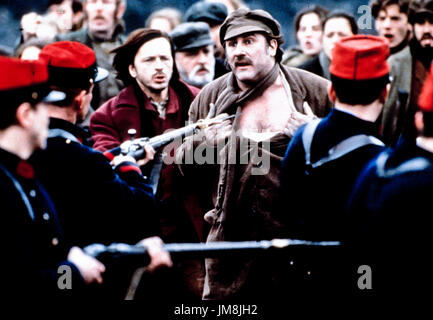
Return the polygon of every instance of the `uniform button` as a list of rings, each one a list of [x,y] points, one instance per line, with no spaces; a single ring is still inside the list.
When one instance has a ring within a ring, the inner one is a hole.
[[[48,213],[44,213],[43,215],[43,219],[47,221],[51,218],[50,217]]]
[[[290,265],[293,265],[294,263],[294,261],[290,261]]]
[[[53,246],[57,246],[59,242],[60,241],[56,238],[53,238],[52,240],[52,244]]]
[[[34,198],[35,196],[36,198],[36,191],[35,190],[31,190],[29,193],[30,196]]]
[[[70,144],[71,142],[70,138],[69,140],[68,138],[66,141],[66,144]]]
[[[307,271],[307,275],[310,276],[311,275],[311,271]]]

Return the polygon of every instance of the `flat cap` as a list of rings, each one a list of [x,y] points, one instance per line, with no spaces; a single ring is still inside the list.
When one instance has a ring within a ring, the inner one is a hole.
[[[389,53],[389,46],[387,40],[381,37],[369,35],[356,35],[354,36],[346,37],[336,42],[332,54],[333,58],[329,69],[331,74],[340,78],[350,80],[367,80],[380,78],[389,74],[389,67],[387,60]]]
[[[272,17],[269,13],[263,10],[258,10],[238,9],[230,14],[220,29],[220,39],[221,43],[229,39],[246,33],[257,32],[263,32],[276,37],[280,37],[281,29],[279,22]]]
[[[59,41],[45,46],[41,51],[39,55],[40,59],[45,60],[48,65],[50,74],[50,83],[59,87],[76,88],[87,87],[92,82],[98,82],[104,80],[108,75],[108,70],[98,67],[97,68],[95,54],[92,49],[79,42],[71,41]]]
[[[203,21],[211,25],[219,25],[223,23],[226,18],[228,14],[227,8],[224,4],[215,2],[211,2],[199,1],[190,6],[185,13],[184,17],[184,21],[189,22]]]
[[[209,25],[204,22],[186,22],[177,26],[170,34],[170,36],[174,44],[175,51],[185,51],[197,48],[214,44],[214,43],[211,37]]]
[[[421,19],[430,18],[428,19],[433,19],[433,0],[414,0],[410,2],[409,9],[409,21],[412,25]]]
[[[49,76],[47,66],[47,64],[42,61],[37,60],[35,61],[21,60],[16,58],[4,57],[0,57],[0,93],[7,94],[16,94],[19,90],[26,90],[30,95],[28,98],[35,101],[54,102],[63,100],[66,97],[64,93],[56,91],[50,91],[48,84]]]

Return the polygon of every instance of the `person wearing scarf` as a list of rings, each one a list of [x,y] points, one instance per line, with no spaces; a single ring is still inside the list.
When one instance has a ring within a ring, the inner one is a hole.
[[[184,175],[195,182],[196,190],[189,191],[199,194],[205,221],[211,226],[206,242],[221,241],[237,241],[270,239],[278,237],[281,227],[272,214],[272,205],[277,196],[281,162],[291,137],[298,127],[316,116],[323,117],[331,110],[331,103],[327,97],[328,81],[308,72],[281,65],[282,51],[282,38],[279,24],[267,11],[239,9],[230,14],[220,29],[220,41],[225,48],[229,65],[232,71],[204,87],[192,104],[189,113],[189,120],[194,122],[206,118],[221,118],[227,115],[235,115],[233,122],[226,120],[186,139],[177,153],[177,160]],[[206,276],[204,286],[203,298],[220,300],[234,298],[269,298],[269,294],[278,294],[279,290],[275,288],[276,282],[282,289],[281,274],[269,267],[274,264],[259,258],[231,257],[206,260]],[[200,153],[207,156],[205,162],[199,160]]]

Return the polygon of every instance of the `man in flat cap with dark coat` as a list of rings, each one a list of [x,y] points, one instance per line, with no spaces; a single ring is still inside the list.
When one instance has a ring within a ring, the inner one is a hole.
[[[211,36],[214,42],[215,49],[214,53],[217,58],[224,59],[225,55],[223,47],[219,41],[219,31],[221,26],[225,20],[228,14],[227,8],[224,4],[220,3],[212,3],[204,1],[198,1],[192,5],[188,8],[184,15],[184,21],[189,22],[199,22],[199,21],[207,23],[209,25],[211,32]]]
[[[223,65],[216,63],[216,59],[214,56],[214,43],[211,37],[209,26],[203,22],[187,22],[181,24],[174,29],[170,34],[172,40],[175,48],[175,62],[181,78],[189,84],[201,88],[213,80],[229,71]]]
[[[366,163],[383,150],[384,144],[379,138],[379,128],[376,121],[381,112],[389,90],[389,67],[386,61],[389,55],[388,42],[382,37],[359,35],[343,38],[335,44],[332,54],[333,58],[330,66],[331,80],[332,84],[329,88],[329,98],[335,102],[335,107],[326,118],[314,120],[299,129],[293,138],[288,148],[283,161],[281,179],[281,195],[279,210],[280,220],[287,229],[285,237],[316,241],[343,241],[348,227],[344,212],[348,196],[359,174]],[[314,252],[308,249],[299,250],[288,275],[292,280],[292,294],[307,294],[313,292],[335,292],[340,293],[344,290],[357,289],[357,269],[351,270],[340,249],[324,247]]]
[[[250,11],[242,9],[233,12],[221,27],[220,40],[226,49],[227,59],[232,71],[207,85],[192,103],[189,113],[191,121],[217,116],[235,115],[235,121],[225,120],[212,128],[203,130],[203,136],[197,135],[187,138],[178,153],[178,161],[182,161],[181,169],[188,178],[196,181],[197,191],[203,201],[208,201],[204,207],[211,210],[204,215],[211,228],[207,241],[257,240],[277,237],[279,228],[271,209],[279,187],[279,175],[282,157],[292,135],[299,125],[312,119],[315,115],[324,117],[332,107],[326,93],[328,81],[301,70],[285,67],[280,64],[282,56],[280,25],[269,13],[261,10]],[[238,297],[269,297],[278,280],[268,261],[238,257],[207,259],[204,299],[224,299]],[[193,153],[197,154],[201,149],[212,156],[204,165],[189,156]]]

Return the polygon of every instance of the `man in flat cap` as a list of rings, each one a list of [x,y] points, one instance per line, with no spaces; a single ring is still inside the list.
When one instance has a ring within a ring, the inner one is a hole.
[[[188,8],[184,15],[184,22],[197,22],[199,21],[207,23],[209,25],[212,39],[213,39],[215,48],[214,53],[217,58],[223,59],[225,55],[223,47],[219,41],[219,31],[221,26],[225,20],[228,14],[227,8],[224,4],[220,3],[212,3],[204,1],[198,1],[192,5]]]
[[[174,29],[170,34],[172,40],[175,48],[175,62],[181,78],[189,84],[201,88],[216,78],[228,72],[221,64],[216,64],[216,60],[214,56],[214,43],[211,37],[209,26],[203,22],[187,22],[181,24]]]
[[[418,132],[416,140],[400,139],[398,144],[393,148],[387,149],[369,163],[360,176],[353,191],[348,203],[348,212],[353,228],[349,244],[354,246],[358,259],[358,264],[367,264],[371,268],[373,292],[377,295],[394,295],[399,296],[412,292],[423,292],[426,288],[426,284],[431,282],[431,274],[425,271],[430,265],[431,232],[432,226],[429,212],[433,187],[433,70],[430,71],[418,100],[418,107],[415,115],[414,124]]]
[[[47,149],[36,153],[32,159],[41,180],[51,196],[58,210],[60,219],[63,225],[66,238],[72,243],[81,247],[94,243],[103,243],[124,242],[134,244],[147,237],[159,234],[159,224],[156,217],[153,195],[133,157],[120,156],[109,160],[102,154],[85,145],[88,134],[75,124],[84,116],[91,103],[93,86],[107,77],[107,71],[97,67],[94,51],[80,42],[60,41],[45,46],[40,53],[40,58],[48,63],[51,85],[66,93],[66,99],[60,102],[49,104],[47,109],[50,119]],[[160,238],[144,242],[144,244],[157,249],[152,257],[151,266],[169,264],[168,255],[162,251]],[[111,288],[117,275],[107,264],[107,270],[104,280]],[[126,289],[118,286],[118,293],[101,289],[101,294],[114,295],[119,298],[124,298]],[[150,160],[153,153],[148,149],[146,161]]]
[[[328,81],[305,71],[286,67],[280,64],[282,56],[280,25],[269,13],[261,10],[248,10],[242,9],[233,12],[221,27],[220,40],[226,50],[228,63],[232,71],[205,86],[192,104],[189,112],[191,121],[217,116],[235,115],[234,121],[226,120],[210,129],[203,130],[203,135],[197,135],[187,138],[178,153],[178,160],[184,163],[181,167],[185,176],[196,182],[197,192],[202,200],[208,202],[203,213],[212,208],[204,217],[211,227],[207,241],[258,240],[277,236],[277,225],[271,211],[279,186],[278,179],[282,157],[293,133],[301,124],[312,119],[314,114],[323,117],[329,112],[331,105],[326,93]],[[207,259],[204,298],[212,299],[266,295],[270,292],[259,288],[265,285],[270,288],[274,274],[269,268],[268,261],[259,260],[239,258]],[[206,158],[211,160],[203,162],[196,156],[200,153],[206,153]],[[242,141],[261,148],[248,147]],[[239,155],[249,158],[239,162]]]
[[[279,205],[280,220],[286,227],[286,237],[309,240],[324,241],[342,241],[347,230],[344,213],[345,204],[357,177],[365,164],[385,148],[383,142],[378,139],[379,131],[376,121],[381,112],[388,93],[389,67],[386,61],[389,55],[388,42],[382,37],[360,35],[343,38],[335,44],[330,67],[331,84],[328,91],[330,99],[335,102],[335,107],[324,120],[315,120],[302,127],[293,138],[283,160],[281,180],[281,197]],[[356,288],[356,270],[349,270],[340,251],[334,248],[324,248],[313,255],[309,250],[300,250],[294,258],[290,276],[293,280],[293,294],[316,291],[327,292]],[[352,278],[346,276],[349,271],[353,271]]]
[[[83,284],[101,282],[104,266],[77,247],[72,247],[63,236],[55,208],[49,196],[35,176],[35,170],[27,160],[35,150],[45,147],[48,134],[48,116],[46,104],[66,98],[62,92],[50,92],[48,84],[48,74],[47,65],[39,61],[24,61],[13,58],[0,57],[0,99],[2,103],[0,110],[0,194],[3,231],[1,233],[1,240],[4,245],[2,252],[2,272],[5,276],[2,285],[7,293],[6,300],[13,299],[33,300],[58,297],[69,297],[83,288]]]

